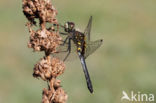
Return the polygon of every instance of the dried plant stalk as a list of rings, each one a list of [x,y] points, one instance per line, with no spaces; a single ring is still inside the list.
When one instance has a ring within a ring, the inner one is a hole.
[[[35,51],[43,51],[45,52],[45,56],[39,60],[37,64],[34,67],[34,71],[33,76],[37,78],[40,78],[45,81],[48,81],[48,88],[44,88],[42,94],[42,103],[66,103],[67,97],[67,95],[61,87],[60,84],[61,81],[56,79],[57,77],[63,73],[65,69],[65,65],[63,62],[56,58],[53,58],[49,55],[52,53],[56,52],[56,48],[60,45],[62,39],[61,38],[59,35],[58,23],[56,18],[57,12],[56,10],[51,3],[50,0],[23,0],[23,12],[26,17],[28,20],[27,26],[29,30],[30,35],[30,39],[28,43],[28,47],[33,49]],[[33,30],[33,27],[37,25],[37,23],[35,20],[39,19],[39,26],[38,30]],[[48,28],[46,27],[46,23],[50,23],[54,25]],[[54,27],[57,26],[56,28]]]

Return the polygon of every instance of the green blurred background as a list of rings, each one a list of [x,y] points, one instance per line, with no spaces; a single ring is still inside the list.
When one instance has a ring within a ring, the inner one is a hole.
[[[74,21],[80,29],[84,30],[90,15],[93,15],[93,21],[91,37],[92,40],[103,38],[104,42],[100,49],[99,49],[86,60],[94,88],[94,94],[90,94],[87,88],[83,72],[79,60],[72,62],[68,62],[65,73],[58,78],[62,80],[62,85],[68,96],[68,103],[121,103],[122,91],[125,90],[128,94],[132,91],[144,93],[151,93],[156,94],[156,21],[156,0],[54,0],[53,3],[58,12],[58,16],[57,17],[60,23],[64,23],[66,21]],[[0,103],[41,103],[42,89],[47,86],[46,82],[36,79],[32,77],[33,67],[36,62],[43,56],[42,53],[33,53],[31,49],[27,48],[27,44],[29,37],[28,29],[25,27],[26,19],[22,12],[22,0],[1,0],[0,3]]]

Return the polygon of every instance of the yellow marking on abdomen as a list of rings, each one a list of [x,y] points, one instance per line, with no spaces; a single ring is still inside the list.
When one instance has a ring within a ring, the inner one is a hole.
[[[81,48],[79,47],[76,49],[79,51],[81,51]]]
[[[81,45],[80,41],[79,43],[78,41],[78,45]]]

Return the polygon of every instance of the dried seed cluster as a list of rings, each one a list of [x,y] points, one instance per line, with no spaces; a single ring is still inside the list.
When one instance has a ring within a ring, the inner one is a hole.
[[[44,80],[49,80],[54,77],[58,77],[57,76],[62,74],[64,72],[65,66],[63,62],[58,59],[54,58],[51,59],[51,57],[47,57],[43,58],[35,65],[34,70],[33,76],[36,77],[40,77]]]
[[[27,26],[29,30],[30,35],[30,39],[28,43],[28,47],[31,48],[33,48],[34,51],[43,51],[45,52],[45,56],[39,60],[37,64],[34,67],[34,71],[33,75],[34,77],[43,79],[43,80],[48,82],[48,89],[44,88],[42,94],[42,103],[66,103],[67,97],[67,95],[61,87],[60,83],[61,81],[56,79],[56,77],[60,75],[64,72],[65,68],[65,66],[63,62],[58,59],[54,58],[51,57],[50,54],[56,52],[56,48],[61,44],[61,38],[59,35],[59,28],[57,20],[55,17],[57,13],[56,9],[53,6],[50,1],[51,0],[23,0],[23,12],[26,17],[28,20]],[[37,25],[36,19],[40,20],[39,21],[39,27],[36,31],[32,28]],[[48,28],[46,27],[46,23],[50,23],[53,25],[52,26]]]
[[[56,21],[55,17],[57,13],[56,9],[54,8],[50,1],[51,0],[23,0],[23,12],[27,18],[31,23],[36,24],[35,20],[33,19],[38,18],[39,18],[41,24],[43,22],[57,23],[57,19]]]
[[[67,96],[63,89],[61,88],[60,84],[60,80],[54,80],[56,81],[51,83],[55,83],[53,85],[56,90],[54,94],[53,91],[55,90],[52,90],[50,91],[45,88],[43,89],[43,93],[41,94],[43,94],[42,98],[42,102],[44,103],[65,103],[67,99]],[[49,101],[50,99],[50,102]]]
[[[27,24],[27,25],[29,29],[29,31],[31,35],[30,34],[30,39],[28,43],[28,47],[31,48],[33,48],[35,52],[36,51],[46,51],[47,54],[56,52],[56,49],[61,42],[61,40],[62,40],[60,36],[59,36],[57,31],[54,31],[54,29],[52,27],[48,29],[40,29],[36,31],[32,30],[31,26],[29,25],[31,24]]]

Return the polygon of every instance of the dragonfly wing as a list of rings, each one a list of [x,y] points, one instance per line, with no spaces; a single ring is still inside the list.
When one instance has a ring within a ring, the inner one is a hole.
[[[64,60],[68,53],[69,52],[68,49],[69,44],[67,43],[63,44],[65,45],[61,45],[57,48],[56,53],[53,53],[52,56],[60,59],[60,60]],[[73,42],[72,40],[71,43],[71,51],[67,59],[66,60],[66,61],[70,61],[78,58],[77,55],[76,51],[76,47],[74,43]]]
[[[92,17],[91,15],[87,26],[85,29],[84,34],[85,35],[87,39],[85,40],[90,41],[90,34],[92,22]]]
[[[91,41],[86,44],[86,48],[85,53],[84,55],[85,59],[95,51],[102,45],[103,40],[101,38],[100,40],[92,41]]]

